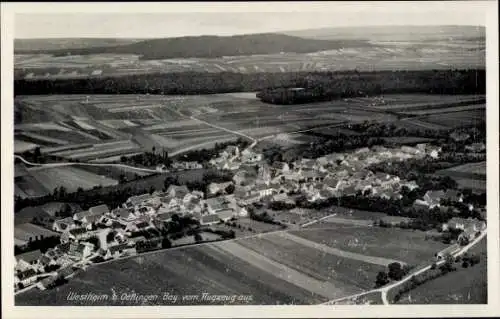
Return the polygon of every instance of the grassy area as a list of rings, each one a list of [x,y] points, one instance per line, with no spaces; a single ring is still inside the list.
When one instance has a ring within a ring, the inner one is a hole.
[[[479,255],[481,259],[479,264],[464,269],[460,264],[456,264],[457,270],[423,284],[407,293],[403,294],[397,304],[485,304],[488,302],[487,293],[487,262],[486,237],[475,247],[469,251],[469,254],[474,254]]]
[[[333,224],[328,228],[306,229],[299,231],[292,231],[292,233],[299,236],[312,241],[343,250],[368,255],[395,259],[404,261],[411,265],[418,265],[427,263],[433,259],[433,255],[447,246],[438,241],[425,240],[425,232],[392,228],[367,227]]]
[[[35,289],[15,297],[15,305],[70,305],[74,306],[89,305],[88,302],[71,300],[67,298],[69,292],[84,293],[91,292],[95,294],[111,294],[110,288],[122,293],[134,291],[138,294],[157,294],[161,297],[157,300],[153,300],[142,305],[195,305],[199,304],[214,305],[223,303],[203,300],[179,300],[175,302],[167,300],[162,300],[161,296],[166,293],[173,295],[197,295],[201,297],[202,293],[208,293],[214,295],[242,295],[249,296],[250,300],[237,302],[233,304],[273,305],[278,304],[316,304],[324,301],[308,291],[289,283],[247,263],[240,259],[216,249],[210,245],[172,250],[168,250],[101,265],[97,265],[71,279],[69,283],[54,290],[40,291]],[[120,301],[102,300],[90,305],[124,305],[137,306],[142,304],[131,301]]]

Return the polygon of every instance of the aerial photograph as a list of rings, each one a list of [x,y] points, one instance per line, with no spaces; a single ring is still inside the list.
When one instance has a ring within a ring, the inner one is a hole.
[[[486,27],[481,15],[458,16],[426,13],[396,17],[382,11],[351,12],[145,13],[19,13],[15,14],[14,65],[14,284],[15,306],[346,305],[488,304],[486,182]]]

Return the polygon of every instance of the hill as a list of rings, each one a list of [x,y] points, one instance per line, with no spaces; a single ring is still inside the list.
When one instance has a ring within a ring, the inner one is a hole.
[[[274,54],[283,52],[290,53],[308,53],[333,49],[373,46],[366,41],[360,40],[346,40],[342,39],[332,40],[324,40],[306,39],[294,36],[270,33],[262,34],[241,35],[233,36],[194,36],[145,40],[129,44],[121,45],[101,46],[82,48],[68,48],[52,50],[46,49],[29,52],[51,54],[58,56],[70,55],[83,55],[109,53],[114,54],[135,54],[146,60],[176,58],[182,57],[187,58],[216,58],[226,56],[237,56],[263,54]],[[26,53],[23,49],[15,48],[15,54]]]
[[[446,41],[451,39],[456,40],[470,40],[474,39],[480,40],[485,38],[485,27],[481,26],[473,26],[441,25],[439,26],[374,26],[352,27],[323,28],[317,29],[299,30],[284,32],[284,34],[306,38],[328,40],[345,39],[356,40],[379,41]]]
[[[43,39],[14,39],[14,49],[16,53],[36,53],[40,51],[50,50],[73,49],[77,49],[97,47],[105,47],[110,46],[125,45],[141,41],[140,39],[127,39],[105,38],[47,38]]]

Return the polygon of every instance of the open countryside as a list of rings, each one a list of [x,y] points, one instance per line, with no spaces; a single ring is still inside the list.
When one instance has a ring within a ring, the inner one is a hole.
[[[485,27],[459,26],[410,27],[407,35],[394,28],[337,29],[225,36],[201,36],[149,39],[57,39],[16,41],[15,55],[14,104],[14,290],[16,306],[299,305],[486,303],[486,107]],[[91,292],[95,298],[78,298]]]

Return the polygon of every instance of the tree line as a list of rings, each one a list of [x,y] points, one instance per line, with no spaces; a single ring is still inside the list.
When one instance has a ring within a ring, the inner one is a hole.
[[[485,92],[485,70],[469,69],[471,70],[430,70],[408,71],[381,71],[361,72],[355,71],[331,72],[286,72],[237,73],[227,72],[213,73],[191,72],[134,74],[93,78],[71,79],[45,79],[35,80],[19,79],[14,81],[14,95],[59,94],[208,94],[220,93],[262,91],[257,95],[263,102],[291,104],[296,102],[287,95],[282,94],[284,88],[301,86],[306,88],[305,94],[310,97],[300,100],[301,103],[329,99],[377,94],[400,93],[468,94]]]

